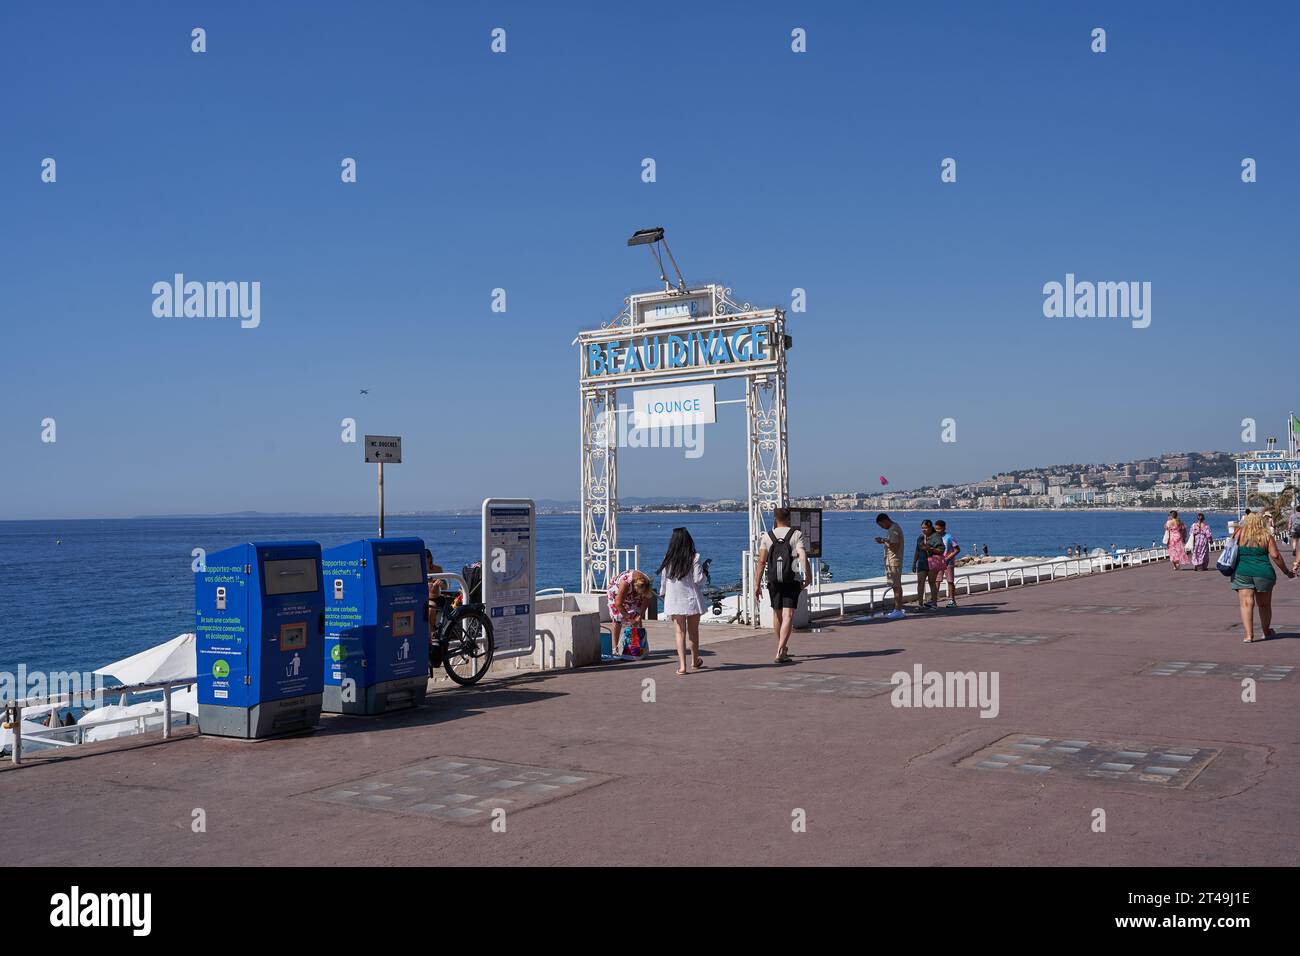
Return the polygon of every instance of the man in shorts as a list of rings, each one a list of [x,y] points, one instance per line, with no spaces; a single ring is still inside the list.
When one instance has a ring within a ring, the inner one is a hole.
[[[942,536],[944,551],[943,555],[945,566],[942,572],[943,579],[947,582],[948,601],[945,606],[949,608],[956,608],[955,595],[955,567],[956,557],[961,551],[960,546],[948,531],[944,520],[940,519],[935,522],[936,532]]]
[[[887,514],[881,512],[876,519],[876,523],[885,533],[884,537],[877,536],[874,540],[884,546],[884,564],[887,583],[893,588],[895,610],[886,615],[886,619],[895,620],[905,617],[902,594],[902,570],[904,547],[904,535],[901,526],[891,520]]]
[[[774,632],[777,638],[777,652],[773,663],[784,664],[792,661],[787,649],[792,630],[793,618],[801,591],[811,579],[810,566],[801,532],[790,527],[790,513],[788,508],[777,508],[774,512],[774,529],[764,535],[757,561],[755,576],[755,598],[760,601],[764,578],[764,570],[769,560],[769,553],[780,542],[782,554],[788,544],[792,566],[787,569],[773,569],[768,589],[773,615]],[[793,566],[796,561],[802,565],[803,580],[793,576]],[[781,571],[788,571],[783,580],[778,577]]]

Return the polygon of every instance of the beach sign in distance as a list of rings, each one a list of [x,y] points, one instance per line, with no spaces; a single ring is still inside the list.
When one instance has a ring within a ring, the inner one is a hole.
[[[365,445],[365,462],[370,463],[401,463],[401,436],[378,436],[366,435],[364,439]]]
[[[365,435],[364,439],[365,447],[365,462],[378,464],[378,504],[379,520],[378,535],[381,539],[385,536],[383,468],[385,463],[393,464],[401,462],[401,436],[379,436]]]

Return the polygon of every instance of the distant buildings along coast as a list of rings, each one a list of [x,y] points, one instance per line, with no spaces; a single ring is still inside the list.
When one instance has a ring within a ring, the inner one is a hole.
[[[936,485],[888,492],[844,491],[793,498],[793,506],[841,510],[971,509],[982,510],[1016,509],[1135,508],[1233,509],[1236,497],[1234,456],[1223,451],[1173,453],[1129,462],[1089,464],[1064,464],[1018,469],[973,482]],[[745,511],[745,500],[730,498],[689,504],[647,503],[625,509],[634,512],[675,511]]]

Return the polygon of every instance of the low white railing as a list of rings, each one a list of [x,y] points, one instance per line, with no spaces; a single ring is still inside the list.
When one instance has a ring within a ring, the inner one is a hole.
[[[59,694],[4,702],[4,718],[6,726],[12,733],[11,760],[14,765],[20,765],[22,754],[22,711],[27,708],[65,705],[72,706],[83,706],[92,699],[101,704],[104,692],[117,696],[126,696],[161,691],[163,696],[162,729],[164,739],[171,738],[172,722],[171,696],[173,689],[196,685],[197,677],[106,688],[99,691]],[[148,719],[158,715],[140,714],[94,723],[87,729],[140,721],[142,732]],[[61,732],[83,731],[77,734],[79,744],[84,741],[84,729],[75,725],[64,727],[50,727],[50,734],[42,733],[39,737],[33,736],[34,740],[55,736]]]
[[[612,582],[619,574],[631,569],[640,569],[639,558],[639,545],[632,548],[617,548],[612,552],[613,564],[611,574],[608,580]]]
[[[1021,586],[1144,565],[1167,559],[1167,548],[1162,546],[1122,552],[1114,555],[1110,553],[1073,558],[1057,558],[1009,567],[980,569],[976,567],[954,573],[954,588],[958,594],[969,595],[976,592],[976,585],[981,578],[984,586],[978,591],[991,592],[997,583],[1002,589],[1010,589],[1014,575]],[[835,612],[835,606],[827,608],[827,599],[838,600],[838,613],[843,616],[849,608],[868,609],[892,599],[892,586],[887,583],[848,585],[836,588],[823,588],[809,592],[810,615],[822,615]],[[1211,542],[1211,552],[1221,550],[1227,538]],[[849,595],[866,594],[866,600],[849,601]],[[882,598],[877,602],[877,592]],[[1032,573],[1032,581],[1027,578]]]

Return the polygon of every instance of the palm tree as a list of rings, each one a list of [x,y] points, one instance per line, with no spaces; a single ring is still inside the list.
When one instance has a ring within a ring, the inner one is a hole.
[[[1253,503],[1261,506],[1262,512],[1273,517],[1275,524],[1280,528],[1283,524],[1284,513],[1294,505],[1297,489],[1295,485],[1287,484],[1280,492],[1273,494],[1256,491],[1251,492],[1248,496],[1248,503]]]

